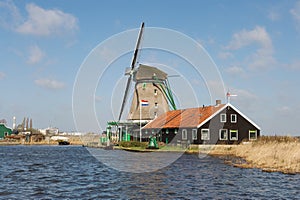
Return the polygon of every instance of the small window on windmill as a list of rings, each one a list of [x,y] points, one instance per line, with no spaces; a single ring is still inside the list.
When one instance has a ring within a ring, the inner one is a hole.
[[[146,83],[143,83],[142,88],[144,91],[146,88]]]
[[[155,103],[155,107],[157,110],[158,106],[158,103],[156,101]]]
[[[156,97],[157,93],[157,89],[154,89],[154,94]]]
[[[154,112],[154,118],[157,118],[157,112]]]

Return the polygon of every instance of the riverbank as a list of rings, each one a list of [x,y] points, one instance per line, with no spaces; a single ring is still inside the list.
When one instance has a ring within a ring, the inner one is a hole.
[[[239,163],[233,163],[234,166],[246,168],[258,168],[264,171],[269,172],[280,172],[290,174],[300,173],[300,143],[298,139],[293,137],[261,137],[258,141],[246,144],[237,145],[236,147],[229,150],[228,153],[236,157],[244,159],[247,162]]]
[[[124,146],[114,148],[119,149],[138,152],[181,152],[197,154],[200,156],[208,155],[212,156],[216,156],[224,160],[225,163],[242,168],[258,168],[266,172],[280,172],[288,174],[293,174],[300,173],[300,143],[299,138],[283,136],[262,136],[257,141],[247,142],[237,145],[192,145],[185,149],[175,146],[160,146],[160,149],[154,150],[145,149],[144,144],[140,147],[136,146],[132,147]]]
[[[257,168],[263,171],[268,172],[280,172],[288,174],[293,174],[300,173],[300,144],[299,139],[293,137],[271,136],[265,136],[256,141],[243,143],[238,145],[218,145],[207,147],[199,146],[199,153],[206,154],[213,156],[217,156],[224,159],[226,164],[230,164],[236,167],[245,168]],[[196,152],[193,149],[191,152]],[[190,152],[188,149],[187,152]]]
[[[0,140],[0,145],[58,145],[58,142],[53,140],[47,139],[49,140],[43,140],[36,142],[33,141],[29,142],[25,142],[21,140],[3,139],[4,140]],[[70,135],[72,136],[65,136],[69,138],[70,145],[83,145],[83,142],[81,136],[76,136]]]

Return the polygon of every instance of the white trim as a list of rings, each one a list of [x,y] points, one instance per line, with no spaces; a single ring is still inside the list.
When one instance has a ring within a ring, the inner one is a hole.
[[[228,130],[226,129],[219,129],[219,140],[226,141],[224,140],[228,140]],[[221,138],[221,131],[224,130],[226,131],[226,139]]]
[[[205,140],[206,141],[210,140],[210,130],[208,129],[201,129],[201,136],[201,140]],[[207,135],[208,133],[207,138],[208,139],[204,139],[202,134],[204,133],[202,133],[203,131],[207,131]]]
[[[226,123],[227,121],[227,114],[225,113],[221,113],[220,116],[220,122],[222,123]],[[225,116],[225,120],[222,120],[222,116]]]
[[[237,114],[232,114],[231,113],[230,118],[231,123],[237,123]],[[233,116],[235,116],[235,120],[233,120]]]
[[[181,133],[182,131],[182,140],[187,140],[187,129],[182,129]],[[185,137],[184,138],[184,136],[185,136]]]
[[[192,140],[197,140],[197,129],[192,129]]]
[[[230,135],[229,133],[230,137],[230,138],[228,139],[236,141],[238,140],[238,130],[234,129],[236,130],[231,130],[229,131]],[[231,134],[233,133],[231,132],[235,132],[236,134],[236,139],[233,139]]]
[[[223,107],[209,117],[197,126],[197,128],[199,128],[204,124],[210,120],[218,114],[227,107],[227,105],[226,103]]]
[[[210,120],[221,112],[228,106],[229,106],[233,109],[240,115],[253,125],[259,130],[260,130],[260,127],[247,117],[242,113],[235,107],[229,103],[226,104],[222,107],[224,108],[222,108],[216,112],[212,115],[197,126],[197,128],[199,128],[204,124]]]
[[[249,140],[253,140],[251,141],[256,140],[257,140],[257,130],[249,130]],[[255,139],[251,139],[250,136],[251,131],[253,133],[255,133]]]

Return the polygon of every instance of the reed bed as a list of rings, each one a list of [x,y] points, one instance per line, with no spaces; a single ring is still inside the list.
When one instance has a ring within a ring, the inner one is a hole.
[[[286,173],[300,173],[300,144],[299,139],[295,137],[283,136],[262,136],[259,140],[249,143],[245,143],[237,146],[231,149],[231,154],[237,157],[241,157],[248,162],[239,167],[253,167],[262,169],[264,171],[271,172],[275,171]]]

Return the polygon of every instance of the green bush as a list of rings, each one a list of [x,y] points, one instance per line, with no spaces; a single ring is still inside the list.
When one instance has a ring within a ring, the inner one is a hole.
[[[131,141],[124,141],[117,143],[120,145],[118,146],[125,147],[138,147],[145,148],[149,145],[148,144],[147,142]]]

